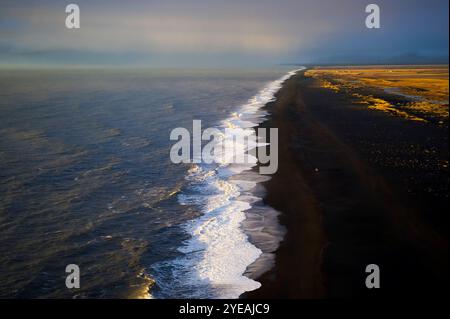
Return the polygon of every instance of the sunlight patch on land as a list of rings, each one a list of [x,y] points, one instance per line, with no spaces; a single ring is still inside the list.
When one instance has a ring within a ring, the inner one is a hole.
[[[411,120],[426,122],[429,117],[436,118],[441,122],[448,121],[449,113],[448,103],[449,85],[448,79],[449,71],[448,66],[381,66],[369,67],[343,67],[323,68],[319,67],[306,72],[305,76],[312,77],[318,80],[321,87],[330,89],[336,92],[343,91],[349,93],[362,104],[366,104],[369,108],[382,111]],[[394,95],[404,100],[403,102],[394,104],[388,101],[385,95]],[[368,94],[368,90],[373,91]]]

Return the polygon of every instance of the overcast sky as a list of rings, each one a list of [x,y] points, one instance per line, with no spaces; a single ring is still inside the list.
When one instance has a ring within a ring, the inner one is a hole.
[[[31,1],[0,1],[0,64],[40,63],[47,64],[98,64],[168,66],[245,66],[274,65],[284,63],[333,63],[401,61],[427,59],[431,61],[448,59],[448,0],[249,0],[177,0],[142,1],[86,0],[58,1],[41,0]],[[366,29],[365,24],[365,6],[370,3],[377,3],[381,8],[381,29]],[[65,6],[71,2],[78,4],[81,11],[81,28],[69,30],[65,26]]]

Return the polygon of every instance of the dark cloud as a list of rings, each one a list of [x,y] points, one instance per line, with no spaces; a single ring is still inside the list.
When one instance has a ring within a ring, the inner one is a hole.
[[[417,1],[413,0],[374,0],[381,8],[381,30],[365,29],[365,7],[369,2],[365,0],[292,0],[270,1],[266,0],[228,1],[203,0],[127,1],[80,0],[75,2],[81,7],[81,30],[67,30],[64,25],[65,16],[64,5],[61,1],[39,1],[1,2],[0,23],[0,57],[4,63],[16,63],[137,64],[160,65],[233,65],[322,62],[378,61],[408,56],[429,59],[446,59],[448,55],[448,0]]]

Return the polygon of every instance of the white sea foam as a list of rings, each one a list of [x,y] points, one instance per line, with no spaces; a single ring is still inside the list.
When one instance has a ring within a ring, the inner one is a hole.
[[[268,85],[228,118],[222,121],[219,129],[231,128],[235,129],[230,136],[224,135],[218,143],[227,143],[228,139],[233,139],[233,135],[238,134],[249,136],[252,142],[232,150],[225,148],[225,154],[218,154],[217,165],[193,165],[186,177],[189,185],[185,191],[178,196],[179,203],[183,205],[193,205],[201,210],[202,215],[184,226],[190,237],[179,250],[184,255],[162,266],[166,271],[170,271],[172,284],[182,285],[184,289],[176,297],[195,298],[238,298],[242,293],[260,288],[260,283],[244,275],[249,265],[253,264],[260,257],[268,259],[266,252],[253,245],[241,227],[246,218],[246,211],[252,208],[252,204],[261,200],[251,192],[265,177],[246,180],[239,177],[243,172],[251,170],[258,163],[256,158],[245,164],[230,164],[233,152],[243,154],[260,145],[252,128],[264,121],[265,112],[260,109],[275,98],[275,94],[281,87],[283,82],[300,70],[294,70]],[[271,239],[276,247],[279,241]],[[276,215],[272,209],[271,218]],[[252,222],[253,227],[259,228]],[[260,274],[263,270],[257,270]]]

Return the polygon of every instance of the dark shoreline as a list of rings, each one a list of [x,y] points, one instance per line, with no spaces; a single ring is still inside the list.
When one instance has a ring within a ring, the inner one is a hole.
[[[376,296],[381,297],[398,297],[411,296],[420,297],[443,296],[448,282],[448,168],[437,167],[441,160],[448,161],[448,124],[441,126],[413,122],[353,104],[344,93],[337,93],[319,87],[314,79],[306,78],[303,71],[287,80],[276,95],[277,101],[267,104],[266,109],[270,114],[261,127],[277,127],[279,131],[279,169],[272,179],[264,184],[267,192],[264,202],[281,212],[280,221],[287,229],[287,234],[276,254],[276,266],[256,280],[262,283],[261,289],[244,294],[242,298],[336,298]],[[366,289],[365,284],[365,267],[372,262],[380,266],[382,289]]]

